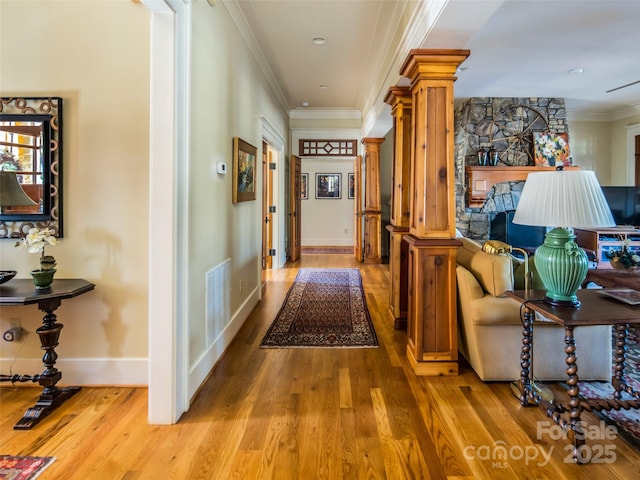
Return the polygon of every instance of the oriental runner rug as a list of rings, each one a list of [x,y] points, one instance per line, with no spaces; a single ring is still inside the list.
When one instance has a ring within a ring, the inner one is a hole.
[[[640,410],[623,410],[613,410],[594,413],[609,425],[613,425],[617,430],[618,434],[640,449]],[[625,359],[625,378],[630,386],[636,391],[640,391],[640,325],[630,325],[628,329]],[[611,382],[579,382],[580,397],[592,399],[593,398],[606,399],[612,397],[614,390]],[[623,393],[622,400],[631,400],[633,396]],[[615,342],[613,348],[615,353]]]
[[[19,480],[30,480],[34,479],[56,459],[52,457],[12,456],[6,455],[0,455],[0,479]]]
[[[300,268],[293,285],[288,292],[280,310],[261,343],[261,347],[378,347],[377,338],[366,303],[359,269],[336,269]]]

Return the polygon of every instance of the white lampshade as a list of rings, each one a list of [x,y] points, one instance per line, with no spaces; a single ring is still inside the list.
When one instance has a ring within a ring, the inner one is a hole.
[[[593,171],[579,170],[563,171],[556,171],[534,172],[528,175],[512,223],[534,226],[545,226],[578,228],[611,227],[616,225],[610,209],[595,175]]]

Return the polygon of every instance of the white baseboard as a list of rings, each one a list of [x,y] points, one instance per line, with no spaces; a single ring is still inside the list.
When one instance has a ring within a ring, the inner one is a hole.
[[[310,238],[304,237],[304,246],[353,246],[354,240],[352,237],[346,238]]]
[[[56,368],[62,372],[62,377],[59,386],[77,385],[82,386],[148,386],[148,358],[59,358],[56,363]],[[259,300],[259,287],[256,287],[234,315],[227,326],[213,344],[192,366],[189,373],[188,388],[189,398],[193,397],[233,339]],[[15,361],[11,358],[0,358],[0,372],[7,375],[12,374],[35,375],[45,370],[41,359],[19,359]],[[40,387],[38,383],[26,382],[16,385]]]
[[[259,287],[256,287],[237,311],[223,331],[214,342],[191,367],[189,372],[188,387],[188,396],[190,401],[197,392],[240,329],[251,312],[257,304],[259,300]]]
[[[58,358],[55,367],[63,374],[59,384],[61,386],[75,385],[82,386],[148,386],[148,358],[76,358],[68,359]],[[16,360],[14,364],[12,359],[1,358],[0,363],[0,371],[4,374],[36,375],[43,371],[44,367],[41,359],[32,359]],[[22,385],[31,385],[40,386],[36,383],[26,382]]]

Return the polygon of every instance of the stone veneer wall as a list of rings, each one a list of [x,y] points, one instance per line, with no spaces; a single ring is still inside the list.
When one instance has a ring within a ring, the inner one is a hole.
[[[482,147],[493,146],[501,156],[498,165],[518,166],[533,165],[532,152],[519,152],[514,149],[509,149],[509,138],[521,131],[525,125],[527,138],[532,139],[532,131],[549,131],[555,133],[569,133],[564,99],[552,98],[510,98],[479,97],[467,99],[455,107],[455,138],[456,226],[464,236],[477,239],[489,239],[490,223],[498,212],[513,210],[516,208],[524,182],[505,182],[497,185],[490,191],[482,208],[468,208],[467,203],[467,190],[465,170],[466,165],[478,165],[477,151]]]

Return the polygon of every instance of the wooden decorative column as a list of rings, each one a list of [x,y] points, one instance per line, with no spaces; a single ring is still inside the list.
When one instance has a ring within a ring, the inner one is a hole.
[[[417,375],[458,375],[456,285],[456,252],[460,243],[455,237],[454,120],[454,85],[456,68],[469,56],[469,50],[441,50],[419,49],[411,51],[399,73],[411,81],[412,105],[412,144],[410,210],[409,233],[404,237],[409,247],[409,289],[407,331],[408,338],[407,355]]]
[[[410,209],[410,182],[411,138],[412,131],[411,124],[412,109],[411,104],[411,88],[396,86],[391,87],[385,101],[392,109],[394,132],[394,141],[392,200],[390,224],[386,227],[390,234],[390,251],[389,260],[390,282],[389,317],[395,329],[401,329],[406,328],[407,322],[408,298],[408,243],[404,242],[403,238],[409,231]]]
[[[381,250],[382,218],[380,188],[380,145],[384,142],[384,138],[363,138],[362,142],[365,146],[365,199],[364,209],[362,213],[364,220],[364,263],[382,263],[382,258]]]

